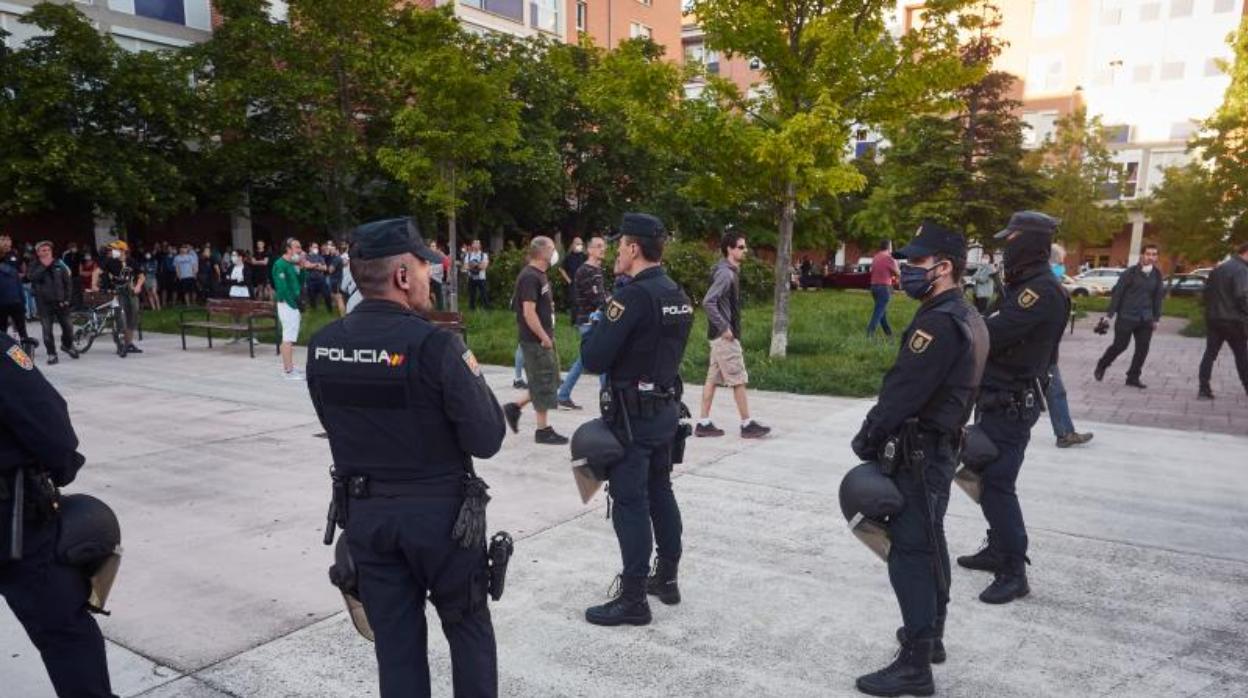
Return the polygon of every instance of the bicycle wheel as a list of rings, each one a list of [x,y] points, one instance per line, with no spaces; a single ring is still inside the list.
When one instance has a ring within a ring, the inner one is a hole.
[[[96,336],[94,329],[96,323],[94,313],[89,311],[73,311],[70,315],[70,322],[73,329],[72,344],[76,351],[81,354],[85,354],[91,347]]]
[[[117,353],[120,358],[125,358],[127,355],[127,349],[124,336],[119,327],[117,321],[118,318],[114,317],[111,330],[112,330],[112,337],[115,344]]]

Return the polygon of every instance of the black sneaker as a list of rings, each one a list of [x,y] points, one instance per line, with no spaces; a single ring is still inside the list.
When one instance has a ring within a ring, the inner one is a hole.
[[[1094,376],[1095,380],[1099,382],[1103,380],[1106,369],[1100,366],[1097,366],[1094,371]]]
[[[713,423],[703,424],[699,422],[695,427],[694,434],[697,437],[717,437],[724,436],[725,434],[724,430],[717,428]]]
[[[1214,400],[1215,398],[1210,386],[1205,386],[1200,388],[1197,396],[1199,400]]]
[[[139,354],[144,352],[142,350],[132,343],[131,343],[126,346],[126,352],[132,354]]]
[[[527,383],[522,379],[517,379],[513,381],[513,388],[516,389],[523,390],[528,388]]]
[[[581,406],[570,399],[565,400],[561,399],[558,402],[558,407],[562,409],[571,410],[583,410],[582,406]]]
[[[1134,387],[1138,389],[1146,389],[1147,385],[1143,384],[1138,378],[1128,378],[1125,383],[1126,386]]]
[[[770,433],[771,428],[762,425],[753,420],[746,425],[741,427],[740,434],[742,438],[751,439],[761,438]]]
[[[535,442],[544,445],[566,445],[570,440],[554,431],[553,427],[549,426],[535,431]]]
[[[62,350],[67,354],[73,359],[77,360],[80,356],[78,351],[71,347],[66,347]]]
[[[503,406],[505,420],[513,433],[518,433],[518,424],[521,414],[521,408],[514,403],[508,403]]]
[[[59,363],[59,357],[55,354],[50,354],[47,359],[47,365],[55,365]]]

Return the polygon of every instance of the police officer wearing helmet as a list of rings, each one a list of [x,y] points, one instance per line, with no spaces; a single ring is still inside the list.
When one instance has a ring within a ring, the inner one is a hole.
[[[399,218],[365,224],[354,230],[349,269],[364,299],[353,312],[319,330],[309,343],[306,376],[313,404],[328,436],[334,464],[338,512],[345,520],[345,538],[358,572],[358,591],[375,638],[382,697],[431,695],[426,649],[425,598],[429,597],[438,612],[450,648],[455,696],[497,696],[496,641],[486,601],[488,577],[484,529],[484,482],[475,477],[472,458],[489,458],[499,451],[505,431],[501,408],[483,378],[476,359],[456,334],[435,327],[419,314],[431,309],[430,266],[442,262],[442,255],[426,246],[410,218]],[[459,526],[473,500],[479,508],[480,523],[465,530]]]
[[[625,447],[625,455],[609,472],[609,492],[614,501],[613,523],[620,547],[623,567],[616,598],[586,611],[586,621],[599,625],[646,625],[651,619],[647,591],[667,604],[678,604],[677,569],[681,554],[682,517],[670,483],[675,445],[677,460],[689,429],[679,423],[683,410],[679,368],[692,325],[694,309],[689,298],[660,265],[667,232],[659,218],[643,213],[626,213],[615,239],[619,241],[614,274],[631,276],[632,281],[617,292],[605,308],[604,317],[581,346],[585,370],[610,376],[600,401],[604,418]],[[657,559],[654,575],[648,579],[652,546],[656,547]]]
[[[984,603],[1003,604],[1030,593],[1025,570],[1028,539],[1015,487],[1032,429],[1041,412],[1049,367],[1056,364],[1058,347],[1069,313],[1069,300],[1048,265],[1048,254],[1059,221],[1043,213],[1026,211],[1013,214],[1006,228],[995,236],[1004,242],[1005,289],[1000,307],[987,318],[991,347],[977,409],[977,421],[984,434],[994,443],[1000,455],[983,469],[980,505],[989,526],[986,546],[976,554],[958,558],[958,564],[966,568],[994,572],[994,581],[979,597]]]
[[[888,531],[891,542],[887,561],[890,580],[900,606],[903,623],[897,634],[903,648],[892,665],[856,680],[859,691],[876,696],[930,695],[934,689],[930,665],[946,659],[942,640],[948,601],[949,561],[943,523],[950,492],[962,430],[970,416],[988,352],[988,334],[982,318],[963,296],[960,283],[966,264],[966,245],[962,234],[925,221],[914,239],[895,255],[905,260],[900,276],[904,293],[923,302],[903,336],[896,362],[884,378],[879,398],[851,443],[855,453],[866,461],[880,460],[883,470],[890,472],[905,501],[900,511],[888,519]]]
[[[82,571],[58,561],[55,554],[58,527],[54,488],[72,483],[85,459],[76,451],[78,444],[64,400],[34,366],[28,355],[5,333],[0,333],[0,434],[0,592],[40,653],[57,695],[79,697],[112,696],[103,636],[88,610],[89,581]],[[14,508],[21,530],[14,535]]]

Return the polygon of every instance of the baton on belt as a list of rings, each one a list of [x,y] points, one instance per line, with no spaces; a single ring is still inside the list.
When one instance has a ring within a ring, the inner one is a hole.
[[[24,490],[25,478],[24,470],[20,467],[13,470],[13,481],[11,490],[12,500],[10,536],[8,543],[8,558],[13,561],[20,560],[23,555]]]

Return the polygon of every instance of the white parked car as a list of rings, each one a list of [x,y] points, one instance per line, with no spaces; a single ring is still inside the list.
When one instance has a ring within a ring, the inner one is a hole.
[[[1062,278],[1062,285],[1071,296],[1076,298],[1080,297],[1097,296],[1102,295],[1102,292],[1098,286],[1081,282],[1067,275]]]
[[[1109,295],[1121,276],[1126,271],[1124,268],[1107,267],[1091,269],[1074,277],[1074,281],[1079,285],[1092,289],[1096,288],[1096,294],[1103,295]]]

